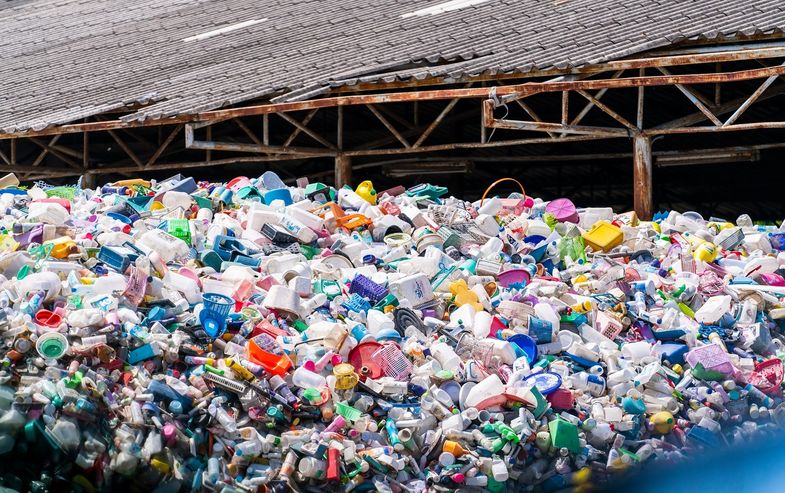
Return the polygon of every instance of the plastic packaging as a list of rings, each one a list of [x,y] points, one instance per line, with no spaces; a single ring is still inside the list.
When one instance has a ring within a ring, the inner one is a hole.
[[[311,182],[289,187],[271,171],[257,177],[238,177],[227,183],[200,182],[178,175],[162,181],[126,180],[89,190],[41,185],[2,194],[7,209],[0,245],[0,456],[25,459],[37,476],[70,474],[86,490],[124,490],[149,486],[157,491],[361,490],[418,492],[461,489],[554,491],[604,479],[626,469],[747,441],[783,425],[785,253],[783,225],[757,226],[746,216],[731,222],[671,211],[646,222],[631,212],[580,208],[564,197],[546,201],[517,192],[507,197],[489,195],[474,203],[448,196],[447,189],[427,184],[381,191],[365,180],[355,190]],[[16,187],[15,176],[5,176],[0,185]],[[49,491],[74,489],[58,482]]]

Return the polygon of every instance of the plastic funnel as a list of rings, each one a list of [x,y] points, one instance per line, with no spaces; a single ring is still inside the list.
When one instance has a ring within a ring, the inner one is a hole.
[[[48,332],[38,337],[36,344],[36,349],[40,356],[46,359],[58,359],[64,355],[68,351],[69,345],[66,336],[58,332]]]

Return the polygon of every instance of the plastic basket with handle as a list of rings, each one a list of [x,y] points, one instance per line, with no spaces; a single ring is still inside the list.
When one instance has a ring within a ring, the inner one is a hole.
[[[522,184],[517,180],[513,178],[509,177],[505,177],[495,181],[490,185],[488,187],[485,191],[482,197],[480,202],[480,206],[482,206],[486,198],[491,190],[497,185],[504,182],[511,181],[515,183],[520,187],[522,196],[522,200],[525,201],[527,197],[525,190]]]
[[[235,303],[233,299],[227,296],[216,293],[203,293],[203,308],[200,314],[200,320],[206,333],[212,337],[218,337],[226,330],[226,320],[231,310]]]
[[[74,187],[64,186],[60,186],[47,189],[46,192],[47,197],[52,198],[50,197],[60,198],[68,200],[73,200],[76,194],[77,189]]]

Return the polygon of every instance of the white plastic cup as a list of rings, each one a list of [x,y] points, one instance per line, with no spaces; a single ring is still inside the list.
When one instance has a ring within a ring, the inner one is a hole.
[[[491,328],[493,317],[488,312],[484,311],[480,311],[475,314],[473,321],[472,328],[475,337],[480,338],[485,338],[489,336]]]

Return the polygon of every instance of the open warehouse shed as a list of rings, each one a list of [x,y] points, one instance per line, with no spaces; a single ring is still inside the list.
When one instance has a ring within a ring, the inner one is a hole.
[[[521,177],[530,193],[548,198],[567,195],[584,205],[601,204],[634,209],[644,218],[663,208],[691,209],[714,215],[732,215],[742,211],[771,220],[785,213],[776,182],[785,132],[781,76],[785,71],[785,5],[775,0],[732,1],[728,0],[456,0],[446,1],[384,0],[362,1],[306,0],[146,1],[16,0],[0,3],[4,43],[0,47],[0,169],[16,173],[24,180],[73,181],[80,176],[90,186],[103,176],[164,176],[183,170],[202,178],[276,171],[291,181],[300,176],[344,185],[372,177],[380,190],[389,184],[436,181],[467,197],[479,195],[489,182],[501,176]]]

